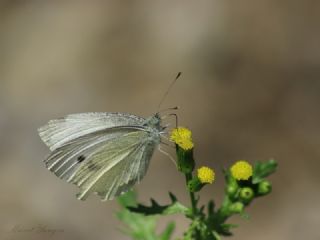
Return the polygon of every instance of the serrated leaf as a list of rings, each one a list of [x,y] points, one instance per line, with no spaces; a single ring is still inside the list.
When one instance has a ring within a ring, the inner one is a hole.
[[[142,215],[131,212],[125,208],[123,208],[117,213],[117,217],[125,224],[127,225],[127,228],[121,231],[128,235],[135,240],[157,240],[158,238],[156,234],[156,218],[152,216],[147,217]],[[118,200],[121,206],[126,207],[128,206],[125,204],[135,205],[135,193],[130,193],[125,195],[124,195]]]
[[[168,224],[164,231],[159,235],[156,233],[156,229],[157,217],[153,216],[147,216],[129,211],[127,208],[130,206],[137,206],[136,199],[136,194],[133,192],[129,192],[118,198],[119,204],[124,208],[120,210],[117,214],[117,218],[127,225],[127,228],[121,231],[135,240],[169,240],[173,232],[174,228],[174,223]]]
[[[168,206],[163,213],[165,215],[175,214],[179,213],[183,214],[187,215],[185,214],[190,214],[191,210],[185,206],[178,202],[177,202],[173,204]]]
[[[176,202],[177,201],[177,197],[171,192],[169,192],[169,196],[172,202]]]
[[[178,213],[187,214],[190,212],[189,208],[185,207],[185,206],[178,202],[173,203],[168,205],[164,205],[162,206],[155,201],[153,200],[151,200],[151,206],[147,206],[140,204],[137,205],[137,207],[128,207],[128,209],[132,212],[138,213],[146,215],[154,215],[158,214],[165,215],[175,214]]]
[[[142,214],[147,215],[158,215],[156,214],[164,215],[177,214],[175,213],[189,214],[191,210],[177,201],[177,198],[171,193],[169,193],[172,203],[167,205],[161,205],[158,203],[153,199],[151,199],[151,206],[147,206],[142,204],[139,204],[135,207],[128,207],[129,210],[133,212]]]
[[[278,165],[276,161],[274,160],[270,160],[266,162],[257,162],[254,166],[253,174],[252,179],[252,183],[255,184],[259,183],[260,182],[265,178],[276,171],[277,165]]]

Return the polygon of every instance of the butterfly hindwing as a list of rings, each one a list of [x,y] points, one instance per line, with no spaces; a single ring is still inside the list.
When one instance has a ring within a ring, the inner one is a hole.
[[[45,161],[46,167],[56,175],[62,179],[66,179],[82,164],[88,161],[88,157],[96,151],[103,145],[108,141],[119,137],[127,133],[138,130],[133,128],[117,127],[118,128],[113,128],[99,131],[82,136],[76,139],[72,140],[64,145],[52,151],[52,152]]]
[[[70,177],[69,181],[79,186],[81,190],[77,197],[82,200],[86,199],[90,193],[95,192],[104,200],[110,200],[131,188],[134,184],[142,179],[146,172],[152,154],[155,146],[155,142],[150,142],[146,143],[148,133],[143,131],[135,131],[137,132],[132,132],[108,142],[92,155],[86,163],[79,167],[79,169]]]

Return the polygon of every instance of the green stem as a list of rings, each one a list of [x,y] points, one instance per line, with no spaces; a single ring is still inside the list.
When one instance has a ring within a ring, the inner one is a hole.
[[[197,203],[196,198],[194,192],[189,191],[189,188],[188,190],[191,202],[192,211],[192,215],[191,217],[193,221],[195,221],[197,217],[198,213],[197,207]],[[201,235],[198,229],[193,229],[193,237],[196,239],[201,239]],[[185,173],[186,183],[187,186],[188,184],[188,183],[192,178],[192,173]],[[189,225],[192,226],[192,225],[193,224]]]
[[[195,195],[194,193],[188,190],[189,191],[190,201],[191,199],[192,214],[193,218],[197,213],[197,204],[196,200]],[[192,178],[192,174],[191,173],[187,173],[185,174],[186,180],[186,186],[188,183]]]

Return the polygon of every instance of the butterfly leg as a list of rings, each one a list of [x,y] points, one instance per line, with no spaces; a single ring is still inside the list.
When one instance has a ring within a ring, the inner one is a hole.
[[[169,157],[169,158],[174,164],[176,168],[177,166],[176,161],[170,154],[165,151],[161,149],[161,145],[159,145],[158,148],[159,151],[168,157]]]
[[[176,129],[178,126],[178,115],[175,113],[169,113],[171,114],[167,114],[160,118],[163,119],[161,120],[165,119],[170,116],[174,116],[175,117]]]
[[[167,143],[163,141],[162,140],[161,138],[160,143],[165,144],[163,145],[169,146],[173,148],[175,148],[175,145],[172,145],[168,144],[173,142],[171,141],[170,140],[170,139],[164,135],[162,134],[160,134],[162,138],[163,138],[170,143]]]

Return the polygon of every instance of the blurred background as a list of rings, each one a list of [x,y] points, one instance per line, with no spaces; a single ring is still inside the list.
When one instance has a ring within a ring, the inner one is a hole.
[[[229,166],[236,160],[245,159],[251,162],[275,158],[279,163],[279,172],[270,178],[274,187],[273,193],[254,202],[248,210],[251,220],[234,217],[231,222],[240,224],[232,239],[261,240],[281,240],[320,239],[319,225],[320,219],[320,193],[319,188],[320,142],[320,58],[319,1],[276,0],[246,1],[165,1],[151,2],[146,0],[137,2],[129,1],[0,1],[0,182],[0,238],[5,239],[78,239],[116,240],[128,238],[119,232],[120,224],[114,215],[118,207],[116,201],[102,202],[94,196],[84,202],[76,200],[77,188],[58,179],[44,167],[43,160],[49,151],[37,135],[37,128],[50,120],[71,113],[98,111],[127,112],[143,116],[149,116],[154,113],[161,98],[177,73],[182,70],[183,74],[164,101],[163,107],[179,106],[179,124],[191,128],[196,146],[195,153],[198,166],[205,165],[215,168],[218,174],[215,184],[206,187],[202,192],[202,202],[214,197],[220,204],[223,192],[223,179],[220,169]],[[185,190],[184,179],[166,156],[156,151],[147,175],[137,189],[140,201],[145,202],[152,197],[166,204],[169,200],[167,192],[173,191],[183,203],[190,204]],[[12,233],[14,227],[26,228],[39,225],[53,229],[62,229],[64,233],[37,235]],[[189,223],[183,217],[174,216],[160,220],[159,231],[169,219],[178,221],[175,236],[180,236]]]

